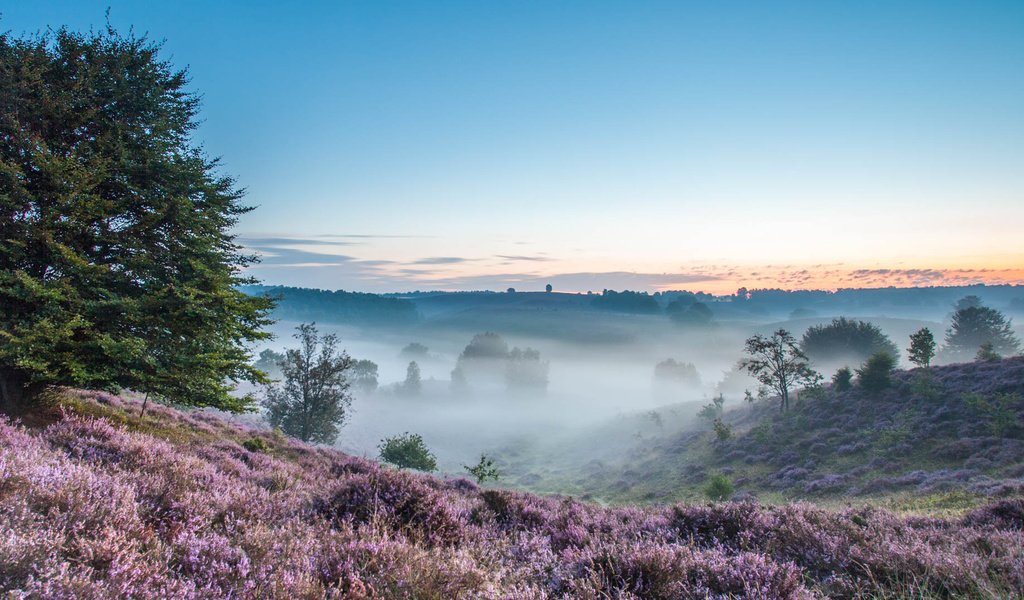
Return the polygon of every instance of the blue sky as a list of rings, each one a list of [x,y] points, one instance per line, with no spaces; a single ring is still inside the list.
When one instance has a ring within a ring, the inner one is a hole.
[[[824,287],[1024,280],[1024,2],[278,2],[37,2],[2,3],[2,27],[17,33],[65,24],[75,29],[102,26],[107,5],[112,25],[166,40],[165,55],[191,71],[193,86],[205,99],[198,139],[248,191],[247,201],[260,207],[240,224],[239,235],[266,259],[254,273],[269,282],[362,290],[539,288],[548,280],[569,291],[610,288],[730,290],[739,286]]]

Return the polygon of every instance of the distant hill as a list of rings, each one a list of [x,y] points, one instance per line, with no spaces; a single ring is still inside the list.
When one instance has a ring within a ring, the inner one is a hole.
[[[481,487],[462,478],[444,479],[396,471],[369,461],[228,423],[213,415],[155,406],[144,420],[137,419],[139,401],[105,394],[65,391],[51,397],[51,404],[29,418],[30,428],[0,420],[0,592],[11,598],[489,598],[742,599],[1015,597],[1024,586],[1024,502],[1009,500],[950,517],[904,516],[868,506],[832,511],[804,503],[781,506],[737,503],[608,508],[563,497],[545,497]]]
[[[278,286],[246,286],[241,289],[251,295],[265,295],[278,298],[278,303],[273,313],[275,319],[282,320],[316,322],[332,324],[351,324],[385,326],[407,326],[419,322],[421,318],[414,304],[408,300],[368,293],[336,291]]]

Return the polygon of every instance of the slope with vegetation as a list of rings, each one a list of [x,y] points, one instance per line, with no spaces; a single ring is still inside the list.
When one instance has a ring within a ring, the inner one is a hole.
[[[11,597],[68,598],[132,597],[137,598],[720,598],[1009,597],[1024,588],[1024,503],[1002,502],[955,517],[902,516],[872,507],[831,511],[805,504],[771,507],[748,502],[639,508],[604,508],[570,499],[482,489],[468,480],[417,476],[264,432],[234,426],[212,415],[157,406],[143,419],[137,418],[139,401],[102,393],[56,392],[27,427],[3,420],[0,429],[0,589]]]

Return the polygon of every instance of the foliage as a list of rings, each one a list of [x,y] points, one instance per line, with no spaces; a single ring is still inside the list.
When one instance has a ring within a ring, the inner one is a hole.
[[[879,351],[886,351],[895,356],[898,350],[889,337],[873,324],[863,321],[838,317],[828,324],[812,326],[803,335],[800,345],[803,352],[815,363],[831,363],[849,360],[860,363]]]
[[[314,324],[301,324],[294,336],[299,342],[299,347],[287,350],[282,367],[284,386],[268,386],[263,402],[267,410],[267,419],[271,425],[305,442],[333,443],[347,418],[350,400],[348,375],[354,362],[344,350],[338,350],[338,337],[334,334],[320,336]]]
[[[994,352],[1003,355],[1015,355],[1019,352],[1020,342],[1012,331],[1011,322],[1002,313],[992,308],[976,305],[969,305],[958,309],[953,315],[951,325],[947,331],[943,351],[946,358],[953,361],[967,361],[974,357],[983,344],[990,343]]]
[[[463,466],[469,474],[473,476],[478,484],[482,484],[488,480],[498,481],[500,474],[492,458],[482,454],[479,461],[476,465],[472,466],[465,465]]]
[[[251,452],[263,453],[267,452],[270,448],[269,444],[264,439],[257,437],[253,437],[243,441],[241,445],[247,450]]]
[[[476,334],[460,355],[459,360],[472,359],[503,359],[507,357],[509,352],[509,348],[507,343],[499,334],[491,332]]]
[[[612,311],[637,314],[654,314],[662,311],[657,300],[646,292],[636,292],[627,290],[620,292],[612,290],[603,290],[602,294],[592,298],[591,303],[595,308]]]
[[[353,361],[349,376],[349,379],[352,390],[364,393],[372,393],[376,391],[378,387],[379,368],[377,364],[367,359],[362,359]]]
[[[668,358],[660,362],[655,366],[654,373],[654,377],[656,381],[666,383],[674,383],[683,384],[691,386],[699,386],[701,382],[700,376],[695,366],[691,363],[677,361],[672,358]]]
[[[505,378],[508,389],[545,390],[548,384],[549,362],[541,359],[539,351],[529,348],[522,350],[515,346],[510,352],[507,359]]]
[[[984,362],[999,361],[1002,357],[995,351],[993,342],[989,341],[982,344],[978,350],[975,360]]]
[[[858,380],[858,385],[870,392],[876,393],[890,387],[892,373],[896,366],[896,360],[893,354],[883,351],[874,354],[857,370]]]
[[[789,392],[799,386],[815,385],[822,377],[809,367],[807,357],[797,345],[792,335],[784,329],[779,329],[768,338],[759,334],[746,339],[745,350],[749,357],[742,360],[740,365],[761,383],[763,387],[779,395],[780,399],[780,410],[784,411],[789,408]]]
[[[935,355],[936,344],[932,332],[927,328],[922,328],[910,336],[910,346],[908,350],[909,360],[919,367],[928,367]]]
[[[280,378],[281,374],[281,364],[285,359],[285,355],[270,349],[266,349],[261,351],[256,362],[254,364],[255,368],[268,374],[271,378],[276,379]]]
[[[844,366],[835,372],[832,378],[833,387],[836,392],[843,392],[852,389],[852,379],[853,373],[849,367]]]
[[[339,290],[335,291],[281,286],[262,286],[254,285],[241,288],[248,294],[261,297],[273,298],[278,302],[273,315],[279,320],[336,324],[368,324],[380,326],[407,326],[416,324],[421,318],[414,303],[404,298],[397,298],[377,294]]]
[[[723,418],[717,418],[712,422],[713,429],[718,440],[723,441],[732,437],[732,428],[721,419]]]
[[[1014,393],[999,393],[988,395],[972,392],[963,395],[963,402],[975,415],[988,422],[992,435],[999,437],[1007,436],[1010,432],[1020,428],[1017,415],[1017,408],[1022,405],[1022,398],[1020,394]]]
[[[680,325],[689,326],[706,326],[712,323],[713,316],[713,312],[705,303],[697,301],[685,303],[680,299],[669,304],[666,308],[666,312],[672,321]]]
[[[403,348],[400,353],[400,356],[404,358],[417,359],[421,360],[427,358],[429,354],[429,350],[427,346],[417,342],[411,342]]]
[[[401,385],[400,390],[403,395],[415,396],[420,394],[422,390],[421,372],[419,366],[415,361],[411,361],[407,367],[406,377]]]
[[[704,493],[711,501],[724,501],[729,499],[735,492],[735,487],[732,481],[725,474],[719,473],[715,473],[710,477],[708,482],[704,488]]]
[[[252,366],[247,344],[270,337],[261,331],[273,302],[245,294],[237,287],[252,281],[240,272],[255,260],[237,245],[232,230],[240,216],[250,210],[241,204],[242,192],[190,138],[198,123],[199,97],[187,90],[187,74],[161,58],[159,44],[108,29],[81,35],[64,29],[21,38],[0,34],[0,307],[0,400],[16,405],[50,384],[108,389],[129,388],[181,405],[210,406],[232,411],[249,410],[254,398],[232,395],[236,382],[264,383],[266,375]]]
[[[435,457],[425,444],[421,435],[405,432],[404,434],[386,438],[378,446],[380,459],[401,469],[408,468],[430,472],[436,470],[437,466]]]
[[[723,415],[724,409],[724,397],[722,394],[718,394],[712,398],[712,402],[702,407],[697,414],[698,417],[712,423]]]

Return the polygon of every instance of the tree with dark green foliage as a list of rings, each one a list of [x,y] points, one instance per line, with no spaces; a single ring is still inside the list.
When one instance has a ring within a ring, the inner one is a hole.
[[[970,304],[957,309],[953,314],[951,327],[947,330],[943,352],[946,359],[956,362],[965,362],[974,358],[983,344],[991,343],[993,352],[1006,356],[1018,354],[1020,347],[1020,342],[1012,330],[1011,322],[1000,311],[987,307],[974,304]]]
[[[340,427],[344,425],[352,399],[349,393],[348,374],[354,363],[345,351],[338,349],[338,339],[335,333],[321,337],[314,324],[301,324],[294,337],[299,341],[299,348],[288,349],[281,364],[284,381],[282,386],[269,386],[262,401],[267,410],[267,419],[272,426],[304,441],[331,444],[336,440]]]
[[[835,372],[832,378],[833,387],[835,391],[840,392],[846,391],[852,389],[852,379],[853,373],[849,367],[844,366]]]
[[[928,367],[935,354],[936,344],[932,332],[927,328],[922,328],[910,336],[910,345],[908,352],[910,361],[920,367]]]
[[[488,480],[498,481],[500,474],[492,458],[482,454],[478,463],[473,466],[463,465],[467,472],[473,476],[478,484],[482,484]]]
[[[809,366],[807,357],[797,345],[792,335],[784,329],[779,329],[769,337],[758,334],[746,339],[745,350],[749,357],[741,360],[740,367],[746,369],[748,373],[760,382],[765,392],[773,392],[780,397],[780,410],[785,412],[789,407],[790,392],[798,387],[807,387],[817,385],[821,380],[821,376]]]
[[[810,360],[818,364],[840,362],[850,360],[858,364],[877,352],[884,351],[896,356],[898,351],[896,346],[880,328],[868,322],[840,317],[828,324],[812,326],[804,334],[799,345]]]
[[[250,210],[241,204],[242,191],[190,139],[198,123],[199,97],[187,90],[187,74],[160,58],[160,46],[131,34],[124,36],[110,29],[82,34],[63,29],[21,38],[0,34],[0,393],[3,410],[19,410],[49,384],[104,389],[128,388],[179,404],[242,411],[250,408],[255,398],[232,395],[236,382],[265,383],[266,375],[252,365],[247,344],[270,337],[262,330],[273,301],[247,295],[237,288],[253,281],[240,273],[256,259],[243,253],[231,231],[239,216]]]
[[[429,472],[436,470],[437,466],[435,457],[425,444],[421,435],[405,432],[404,434],[386,438],[378,445],[380,459],[401,469],[408,468]]]
[[[896,359],[892,354],[883,351],[873,354],[864,364],[861,368],[857,369],[858,385],[870,392],[877,393],[891,386],[891,375],[896,366]]]

